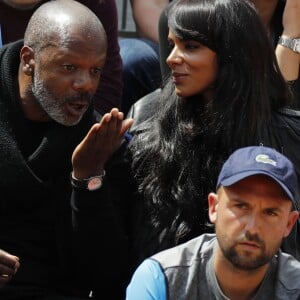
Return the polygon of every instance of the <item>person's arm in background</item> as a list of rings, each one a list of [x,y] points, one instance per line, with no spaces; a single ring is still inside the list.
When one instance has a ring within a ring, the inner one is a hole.
[[[124,119],[124,115],[115,108],[109,113],[105,114],[99,123],[94,124],[86,136],[75,149],[72,156],[73,176],[80,180],[101,174],[105,168],[106,174],[103,178],[103,185],[98,189],[91,191],[74,185],[71,200],[73,228],[73,249],[76,262],[76,270],[80,275],[83,271],[85,276],[82,280],[93,292],[94,299],[102,299],[101,295],[109,292],[109,299],[124,299],[126,286],[129,274],[128,256],[129,250],[128,234],[126,225],[128,221],[127,216],[127,211],[130,205],[125,198],[123,186],[126,190],[126,179],[130,177],[129,170],[122,168],[123,162],[123,153],[126,149],[126,132],[132,124],[132,119]],[[116,187],[113,182],[119,180],[121,184]],[[103,276],[99,276],[99,270],[103,270]],[[121,150],[120,156],[115,154]],[[110,159],[113,166],[108,165]]]
[[[94,106],[99,113],[103,115],[115,107],[120,109],[123,85],[122,78],[122,61],[120,55],[120,50],[118,40],[118,19],[117,8],[115,0],[111,0],[99,1],[92,0],[88,1],[80,1],[89,7],[99,18],[103,25],[107,35],[108,47],[106,62],[101,76],[100,83],[94,98]]]
[[[140,37],[149,39],[155,42],[158,42],[158,28],[159,18],[162,11],[167,5],[170,2],[167,0],[131,0],[132,10],[133,17],[136,25],[136,29],[139,36]]]
[[[295,52],[288,48],[281,45],[277,45],[276,50],[276,54],[279,66],[282,73],[284,77],[287,81],[293,81],[298,79],[299,75],[300,54]],[[282,19],[283,30],[282,35],[283,37],[292,38],[300,38],[300,0],[286,0],[286,3]]]

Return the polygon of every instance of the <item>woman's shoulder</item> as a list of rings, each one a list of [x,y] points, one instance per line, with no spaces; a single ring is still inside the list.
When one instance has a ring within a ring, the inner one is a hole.
[[[277,136],[284,137],[284,141],[291,138],[292,140],[289,142],[295,143],[299,143],[299,147],[300,145],[300,111],[288,108],[282,108],[274,113],[272,118],[271,127],[273,131]]]
[[[161,89],[159,88],[143,97],[134,103],[131,107],[127,115],[127,118],[133,118],[134,122],[130,130],[130,134],[135,134],[140,131],[144,131],[149,125],[150,121],[155,113],[159,102],[160,97]]]
[[[283,107],[285,108],[280,108],[282,109],[278,110],[278,113],[284,115],[289,116],[293,116],[300,117],[300,110],[292,109],[293,108]]]
[[[275,124],[281,125],[285,124],[285,122],[291,123],[300,124],[300,110],[290,109],[292,108],[284,107],[286,108],[282,108],[275,113],[273,117],[276,121]]]

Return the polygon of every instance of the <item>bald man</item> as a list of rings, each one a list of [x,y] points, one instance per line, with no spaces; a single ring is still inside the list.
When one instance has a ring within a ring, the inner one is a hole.
[[[76,206],[82,203],[89,205],[100,199],[101,186],[105,184],[105,173],[103,164],[124,141],[124,133],[132,125],[132,120],[123,120],[123,114],[115,109],[105,115],[98,124],[91,105],[91,100],[98,86],[106,58],[107,40],[103,27],[96,15],[85,6],[73,0],[58,0],[45,3],[37,9],[31,18],[25,33],[24,42],[19,41],[5,46],[0,51],[0,173],[0,277],[0,299],[36,299],[43,300],[87,299],[91,290],[98,288],[104,293],[109,293],[111,299],[123,299],[123,276],[126,270],[126,244],[113,203],[102,201],[100,210],[95,212],[95,216],[104,222],[96,231],[97,236],[86,236],[87,228],[82,229],[80,219],[76,219]],[[101,248],[93,249],[94,238],[101,239]],[[74,211],[74,231],[72,227],[72,217],[71,204]],[[103,139],[109,137],[109,141],[104,144]]]
[[[102,23],[107,35],[108,50],[105,65],[101,77],[101,82],[94,97],[94,105],[96,110],[101,114],[108,112],[114,107],[120,107],[122,90],[123,85],[122,78],[122,63],[118,40],[118,25],[117,6],[115,0],[77,0],[86,6],[94,12]],[[36,9],[44,3],[51,0],[0,0],[0,49],[1,47],[1,39],[3,45],[15,41],[24,37],[25,30],[30,18]]]

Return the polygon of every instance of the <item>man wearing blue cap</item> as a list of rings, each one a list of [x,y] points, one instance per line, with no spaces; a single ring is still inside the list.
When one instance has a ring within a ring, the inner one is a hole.
[[[287,237],[299,216],[299,212],[295,208],[298,202],[298,192],[297,179],[293,165],[285,156],[270,148],[260,146],[242,148],[234,152],[225,163],[219,175],[217,186],[217,193],[210,193],[208,197],[210,221],[215,225],[215,234],[204,234],[186,243],[159,253],[144,261],[135,272],[127,289],[127,300],[136,299],[177,299],[279,299],[300,299],[300,264],[293,256],[279,251],[282,240]]]

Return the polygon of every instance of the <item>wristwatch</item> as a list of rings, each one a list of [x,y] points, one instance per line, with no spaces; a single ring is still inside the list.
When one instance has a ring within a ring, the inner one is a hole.
[[[101,188],[104,176],[105,176],[105,170],[103,170],[102,174],[98,175],[99,176],[94,176],[84,179],[77,179],[74,175],[72,171],[70,177],[71,181],[71,185],[75,188],[83,190],[93,191]]]
[[[295,39],[280,36],[279,41],[278,39],[278,44],[279,44],[292,50],[295,52],[300,53],[300,38],[293,38]]]

